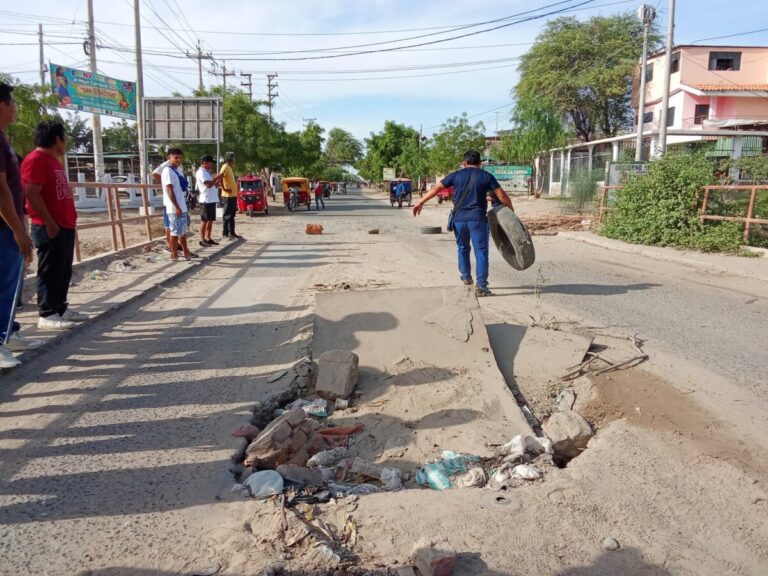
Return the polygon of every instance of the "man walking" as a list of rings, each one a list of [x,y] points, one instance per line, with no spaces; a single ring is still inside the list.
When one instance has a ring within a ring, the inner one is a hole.
[[[211,175],[211,170],[215,164],[214,158],[210,155],[206,155],[201,158],[201,164],[196,173],[196,177],[197,189],[199,193],[199,201],[201,205],[201,220],[202,220],[199,245],[203,247],[218,245],[218,243],[211,238],[212,226],[216,219],[216,207],[219,200],[219,190],[217,185],[223,177],[221,173],[215,177]]]
[[[488,287],[489,261],[489,240],[490,230],[487,215],[487,196],[489,192],[508,208],[513,209],[512,201],[492,174],[482,170],[480,153],[474,150],[470,150],[465,153],[463,160],[463,168],[450,174],[437,184],[422,198],[417,202],[413,209],[414,216],[418,216],[421,212],[423,205],[445,188],[453,186],[455,190],[454,194],[453,225],[458,248],[458,265],[463,283],[468,286],[473,283],[470,258],[471,246],[475,249],[477,281],[476,294],[480,296],[488,296],[492,294]]]
[[[25,338],[18,334],[18,325],[13,321],[25,265],[32,259],[33,243],[24,225],[23,205],[24,200],[20,170],[17,157],[7,138],[5,132],[14,121],[16,116],[16,105],[12,96],[13,86],[0,82],[0,368],[14,368],[22,363],[12,355],[12,351],[21,351],[36,348],[43,344],[40,340]]]
[[[72,194],[68,184],[66,171],[60,160],[66,152],[66,136],[64,126],[57,121],[43,121],[36,126],[34,134],[36,149],[27,156],[22,164],[22,177],[27,200],[27,207],[31,222],[31,235],[37,251],[38,264],[37,277],[37,301],[39,312],[38,327],[42,329],[62,330],[74,327],[75,323],[87,320],[88,316],[71,309],[68,304],[68,292],[72,274],[77,214]]]
[[[221,167],[219,173],[221,177],[221,195],[224,209],[223,214],[223,237],[232,240],[242,237],[235,233],[235,218],[237,210],[237,184],[234,172],[234,168],[236,164],[234,152],[227,152],[225,155],[225,162]]]
[[[323,210],[325,209],[324,198],[323,199],[324,191],[324,186],[322,181],[318,181],[314,187],[314,191],[316,203],[316,209],[319,210],[321,205]]]
[[[181,245],[185,259],[189,260],[198,256],[189,251],[186,234],[188,229],[188,214],[186,200],[177,169],[181,166],[183,155],[182,149],[171,147],[168,151],[169,165],[163,169],[161,180],[163,191],[164,206],[168,217],[170,229],[170,239],[171,261],[178,261],[178,249]]]

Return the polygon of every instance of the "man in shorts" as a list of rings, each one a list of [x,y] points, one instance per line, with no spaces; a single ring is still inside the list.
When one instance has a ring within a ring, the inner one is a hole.
[[[164,250],[166,253],[170,253],[170,247],[171,243],[170,236],[170,226],[167,212],[164,205],[163,210],[163,224],[167,246]],[[156,186],[161,186],[161,179],[163,170],[170,165],[170,161],[167,159],[163,162],[152,172],[152,178]]]
[[[186,201],[177,169],[181,166],[183,155],[182,149],[177,148],[168,149],[169,165],[162,170],[161,182],[163,189],[164,205],[168,216],[170,231],[170,239],[171,261],[178,261],[178,250],[180,245],[185,259],[189,260],[198,256],[189,250],[186,236],[188,228],[188,217]]]
[[[216,210],[217,204],[220,200],[218,185],[224,175],[212,176],[211,171],[215,165],[214,158],[210,155],[204,155],[201,159],[201,164],[196,173],[197,190],[199,194],[199,201],[201,205],[201,217],[202,223],[200,231],[200,237],[199,246],[204,247],[219,245],[211,238],[212,228],[216,218]]]

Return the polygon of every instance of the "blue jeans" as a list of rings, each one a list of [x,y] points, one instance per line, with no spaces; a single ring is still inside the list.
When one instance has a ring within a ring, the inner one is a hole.
[[[16,293],[21,274],[22,264],[21,253],[9,227],[3,225],[0,229],[0,344],[5,342],[9,323],[13,322],[16,306]],[[14,321],[12,331],[18,330],[17,325]]]
[[[324,199],[322,195],[318,196],[316,194],[315,198],[316,202],[316,209],[319,210],[321,205],[323,210],[325,209]]]
[[[481,288],[488,288],[489,262],[489,243],[490,229],[487,221],[461,221],[454,223],[454,233],[456,238],[458,250],[458,266],[462,279],[468,279],[472,277],[472,272],[470,259],[471,247],[474,247],[477,271],[477,286]]]

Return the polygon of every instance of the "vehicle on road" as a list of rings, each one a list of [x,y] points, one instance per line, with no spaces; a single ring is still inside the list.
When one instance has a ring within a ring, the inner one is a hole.
[[[410,208],[412,201],[412,180],[405,178],[397,178],[392,180],[387,181],[390,195],[390,203],[393,208],[396,204],[401,209],[405,201]],[[400,183],[404,183],[405,190],[398,199],[396,194],[396,189]]]
[[[454,187],[452,186],[450,187],[441,189],[437,195],[438,203],[442,203],[445,201],[452,201],[454,192]]]
[[[301,205],[306,205],[308,211],[311,207],[310,182],[307,178],[296,177],[282,178],[282,186],[283,198],[285,206],[292,212]],[[290,191],[291,187],[298,190],[297,194],[292,195]]]
[[[254,216],[256,212],[263,212],[266,216],[269,212],[268,201],[264,183],[261,177],[250,174],[239,177],[237,181],[238,185],[238,192],[237,201],[239,213],[247,213],[248,216]]]

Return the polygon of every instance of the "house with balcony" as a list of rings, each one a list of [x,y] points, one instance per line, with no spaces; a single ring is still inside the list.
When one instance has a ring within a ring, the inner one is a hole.
[[[670,131],[707,131],[713,129],[756,130],[763,131],[768,129],[768,47],[681,45],[674,48],[671,61],[670,94],[667,126]],[[639,110],[639,75],[634,83],[632,103],[637,113],[636,118],[642,118],[644,133],[651,133],[659,128],[662,106],[666,52],[649,56],[645,72],[646,83],[645,106],[641,114]],[[690,133],[669,136],[668,143],[672,144],[701,139]]]

